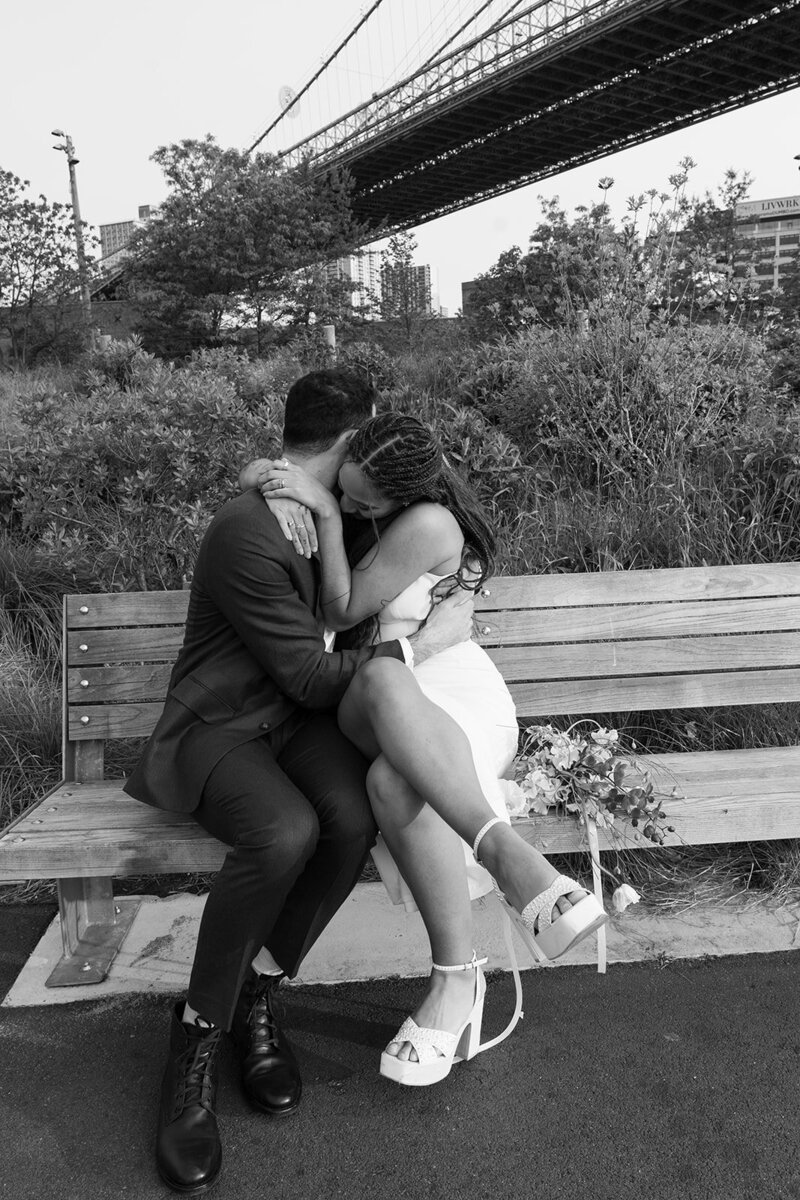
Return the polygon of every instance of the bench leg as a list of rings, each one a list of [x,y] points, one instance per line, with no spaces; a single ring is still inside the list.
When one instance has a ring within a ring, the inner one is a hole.
[[[59,908],[63,948],[63,955],[46,982],[47,987],[75,986],[102,982],[107,977],[111,963],[119,950],[139,907],[139,899],[114,899],[111,879],[107,877],[62,879],[58,881]]]

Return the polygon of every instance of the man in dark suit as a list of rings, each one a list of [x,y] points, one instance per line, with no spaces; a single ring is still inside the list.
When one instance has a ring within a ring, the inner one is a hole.
[[[164,810],[191,812],[201,826],[230,847],[204,907],[186,1002],[180,1002],[173,1012],[170,1051],[163,1082],[156,1162],[162,1180],[177,1192],[206,1191],[220,1172],[221,1150],[215,1112],[217,1046],[222,1032],[232,1031],[242,1057],[242,1083],[252,1105],[273,1116],[287,1115],[297,1108],[302,1090],[296,1060],[275,1019],[274,992],[282,977],[294,977],[306,953],[355,885],[376,833],[365,790],[366,761],[337,728],[335,709],[359,667],[378,655],[416,662],[470,635],[471,605],[463,595],[438,606],[425,628],[410,639],[327,654],[317,613],[318,567],[287,541],[259,492],[251,489],[221,507],[201,543],[193,579],[183,646],[173,670],[163,713],[125,791]],[[310,373],[291,386],[286,403],[283,450],[332,489],[352,431],[373,412],[373,389],[348,372],[330,370]]]

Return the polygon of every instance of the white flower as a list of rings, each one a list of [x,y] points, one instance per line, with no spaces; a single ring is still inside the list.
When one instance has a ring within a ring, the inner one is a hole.
[[[610,761],[613,757],[613,751],[605,745],[598,744],[591,747],[590,752],[591,761],[595,764],[601,765]]]
[[[580,759],[581,748],[566,735],[562,734],[554,736],[551,742],[550,758],[556,770],[565,770],[576,764]]]
[[[622,884],[612,893],[612,906],[615,912],[624,912],[628,906],[639,902],[640,896],[633,887],[627,884]]]
[[[539,813],[543,815],[547,813],[549,808],[558,802],[559,782],[541,768],[534,768],[527,773],[521,781],[521,787],[527,799],[528,811]]]
[[[528,800],[525,793],[518,783],[512,780],[500,779],[498,783],[502,793],[506,808],[510,816],[516,816],[525,815],[528,810]]]
[[[619,738],[618,731],[605,729],[604,727],[600,727],[591,733],[590,738],[596,745],[606,747],[614,746],[618,742]]]

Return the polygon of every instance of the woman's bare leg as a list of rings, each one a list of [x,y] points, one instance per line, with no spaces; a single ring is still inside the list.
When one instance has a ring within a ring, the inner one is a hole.
[[[391,766],[383,756],[379,756],[370,769],[367,782],[369,797],[378,826],[399,870],[416,901],[430,941],[432,961],[445,965],[470,962],[473,951],[473,927],[463,848],[460,838]],[[412,1018],[422,1027],[454,1031],[463,1024],[474,1002],[475,975],[473,971],[446,973],[432,971],[427,992]],[[386,1050],[402,1059],[418,1057],[409,1043],[391,1042]]]
[[[479,830],[496,814],[485,798],[476,773],[468,739],[456,722],[442,709],[425,696],[412,672],[396,659],[375,658],[358,671],[339,707],[339,724],[345,734],[372,760],[382,754],[390,766],[462,838],[471,846]],[[494,825],[481,844],[481,859],[518,912],[553,881],[558,872],[507,824]],[[586,894],[581,890],[557,901],[556,907],[562,912]]]

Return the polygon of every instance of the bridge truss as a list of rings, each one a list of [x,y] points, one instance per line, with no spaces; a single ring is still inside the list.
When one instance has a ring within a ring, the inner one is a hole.
[[[798,85],[800,81],[800,0],[537,0],[456,49],[426,62],[420,69],[280,153],[290,165],[307,160],[316,173],[347,167],[355,182],[353,205],[356,216],[375,228],[406,228]]]

